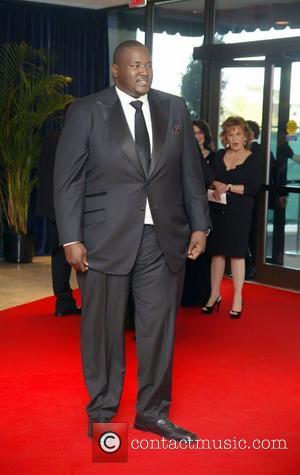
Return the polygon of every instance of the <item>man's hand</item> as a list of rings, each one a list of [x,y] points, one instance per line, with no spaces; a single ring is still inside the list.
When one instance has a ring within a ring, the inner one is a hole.
[[[190,242],[188,252],[188,258],[193,259],[191,260],[196,260],[198,256],[202,253],[204,253],[206,245],[206,232],[202,231],[196,231],[191,234]]]
[[[64,247],[65,256],[67,261],[72,267],[78,271],[84,272],[88,270],[87,253],[87,251],[85,247],[82,243],[78,242],[78,243],[71,244]]]

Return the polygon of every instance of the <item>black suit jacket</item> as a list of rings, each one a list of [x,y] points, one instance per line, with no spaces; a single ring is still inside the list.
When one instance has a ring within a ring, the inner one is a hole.
[[[134,264],[143,230],[146,200],[148,196],[158,240],[169,268],[176,273],[184,264],[191,230],[206,230],[210,225],[208,206],[200,162],[189,116],[184,99],[152,89],[148,94],[153,132],[153,149],[150,169],[147,177],[136,153],[135,145],[120,102],[114,87],[113,87],[74,102],[68,112],[66,122],[58,145],[55,166],[54,197],[56,216],[61,244],[80,240],[87,246],[89,267],[102,272],[123,275],[130,272]]]

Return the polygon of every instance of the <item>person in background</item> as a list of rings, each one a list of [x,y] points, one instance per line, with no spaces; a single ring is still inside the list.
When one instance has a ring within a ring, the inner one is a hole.
[[[39,164],[39,181],[37,197],[36,215],[47,218],[47,230],[49,245],[51,256],[51,271],[53,291],[56,298],[55,308],[54,312],[56,316],[65,316],[81,313],[81,309],[77,307],[70,284],[71,266],[66,260],[63,247],[59,245],[58,233],[56,223],[53,199],[53,179],[54,165],[56,149],[60,134],[57,130],[49,134],[43,141]]]
[[[199,150],[199,154],[201,161],[204,178],[206,186],[207,187],[212,183],[213,179],[213,174],[210,166],[215,156],[213,140],[212,134],[210,128],[208,124],[205,120],[201,119],[196,120],[192,121],[193,128],[195,137],[198,144]]]
[[[252,153],[258,157],[260,159],[262,159],[261,154],[262,153],[261,149],[261,145],[258,140],[259,140],[260,134],[260,128],[258,123],[254,121],[250,120],[247,120],[246,122],[249,128],[250,149]]]
[[[219,150],[212,164],[215,178],[212,185],[214,202],[210,201],[210,208],[212,223],[212,230],[208,238],[207,247],[207,252],[212,255],[211,272],[211,294],[206,304],[201,311],[206,314],[211,314],[214,308],[219,306],[221,301],[220,288],[225,268],[225,256],[230,257],[234,291],[232,306],[230,313],[230,318],[240,318],[243,304],[242,293],[245,276],[245,259],[248,243],[255,197],[259,191],[262,182],[261,173],[261,164],[259,160],[250,150],[250,132],[246,121],[240,117],[229,117],[222,125],[221,138],[226,148]],[[221,199],[226,193],[226,204],[221,203]]]
[[[257,247],[256,242],[257,238],[258,214],[258,196],[255,197],[252,219],[252,222],[250,230],[248,246],[246,257],[245,266],[245,280],[253,280],[255,277],[256,249]],[[260,134],[260,128],[258,123],[251,120],[246,120],[247,124],[249,128],[250,136],[250,149],[253,155],[255,155],[260,162],[263,169],[262,147],[260,143],[258,142]]]
[[[187,259],[186,264],[186,268],[183,291],[181,305],[185,307],[202,307],[207,301],[211,291],[210,274],[211,256],[205,252],[199,256],[197,260],[193,260]],[[200,159],[206,188],[214,181],[214,174],[210,164],[215,155],[211,130],[207,122],[201,119],[193,120],[192,122],[195,138],[198,144],[199,158]]]
[[[269,204],[268,208],[274,212],[272,217],[273,223],[271,262],[280,265],[284,265],[286,230],[286,217],[289,194],[287,189],[285,188],[288,184],[288,160],[294,158],[294,152],[290,145],[290,143],[287,139],[287,131],[279,127],[277,135],[277,140],[276,155],[271,157],[270,163],[269,184],[272,185],[273,190],[270,191],[269,196]]]

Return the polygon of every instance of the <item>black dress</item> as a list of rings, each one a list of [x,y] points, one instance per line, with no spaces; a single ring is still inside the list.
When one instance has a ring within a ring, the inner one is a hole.
[[[235,193],[227,193],[227,205],[210,202],[210,211],[213,228],[207,240],[207,252],[212,255],[220,255],[244,258],[246,255],[252,218],[252,212],[254,205],[254,198],[258,193],[262,183],[261,162],[254,154],[248,156],[244,163],[237,165],[235,169],[227,170],[223,159],[226,151],[223,149],[218,151],[214,160],[211,165],[214,171],[215,180],[228,184],[237,185],[244,185],[244,194],[242,195]]]
[[[210,275],[211,256],[206,253],[200,255],[195,261],[187,258],[186,265],[186,270],[181,304],[186,307],[201,306],[205,305],[210,295],[211,290]],[[215,156],[215,152],[210,152],[205,160],[200,154],[203,175],[206,187],[207,187],[214,181],[214,172],[210,166]],[[199,148],[199,155],[201,152]]]
[[[212,151],[211,150],[205,159],[202,155],[201,158],[201,162],[203,175],[206,188],[208,188],[210,184],[214,181],[214,174],[212,166],[212,163],[215,157],[216,153]],[[202,154],[200,150],[201,156]]]

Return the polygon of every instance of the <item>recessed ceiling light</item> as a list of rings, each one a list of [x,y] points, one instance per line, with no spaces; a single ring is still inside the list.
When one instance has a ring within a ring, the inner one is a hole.
[[[274,22],[276,23],[275,24],[279,25],[280,26],[286,26],[290,23],[289,22],[288,20],[278,20]]]

